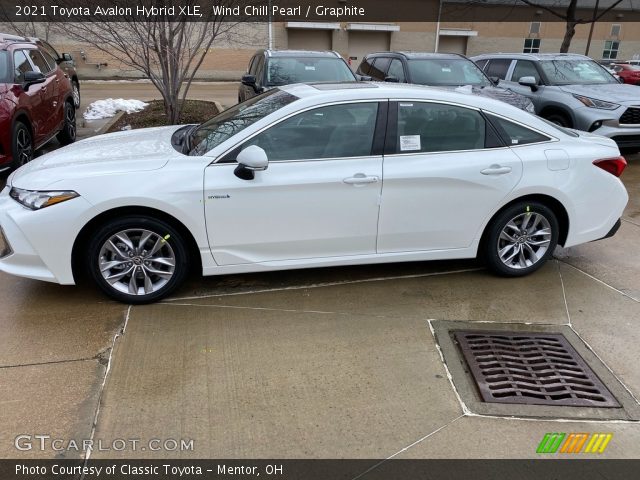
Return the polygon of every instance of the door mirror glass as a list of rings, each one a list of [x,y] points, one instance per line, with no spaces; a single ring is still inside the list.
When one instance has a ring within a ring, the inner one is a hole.
[[[24,73],[24,82],[23,87],[26,92],[31,85],[38,84],[45,82],[46,78],[44,74],[39,72],[29,71]]]
[[[72,62],[73,60],[73,58],[71,54],[67,53],[62,53],[62,55],[61,57],[63,61],[68,62]]]
[[[254,87],[255,89],[256,83],[256,79],[254,75],[249,74],[245,74],[244,76],[243,74],[241,81],[243,85]]]

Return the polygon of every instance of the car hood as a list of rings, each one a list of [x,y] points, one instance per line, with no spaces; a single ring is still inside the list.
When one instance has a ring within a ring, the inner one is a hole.
[[[560,89],[566,92],[585,96],[607,101],[619,103],[635,103],[640,104],[640,92],[637,86],[633,85],[613,83],[614,84],[582,85],[576,84],[560,86]]]
[[[524,96],[504,88],[491,86],[480,87],[467,85],[468,86],[450,87],[440,87],[445,89],[465,93],[469,93],[477,95],[502,101],[518,108],[526,111],[526,107],[531,104],[531,100]]]
[[[169,126],[128,131],[102,135],[83,140],[39,157],[16,171],[9,179],[12,186],[28,189],[41,189],[63,180],[93,176],[107,175],[139,171],[155,170],[161,168],[173,157],[182,156],[172,147],[171,136],[182,126]]]

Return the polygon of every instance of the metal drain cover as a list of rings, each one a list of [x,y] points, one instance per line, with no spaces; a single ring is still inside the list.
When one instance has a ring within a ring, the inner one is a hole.
[[[499,403],[588,407],[621,407],[618,402],[577,352],[562,334],[511,332],[501,332],[470,331],[455,331],[454,336],[460,347],[484,402]]]

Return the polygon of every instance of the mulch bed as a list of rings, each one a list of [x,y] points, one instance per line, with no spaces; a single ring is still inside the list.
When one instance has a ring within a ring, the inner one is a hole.
[[[121,131],[123,127],[130,125],[132,129],[164,126],[168,124],[164,109],[163,101],[159,100],[154,100],[149,102],[147,107],[142,111],[123,115],[108,131],[109,133],[114,132]],[[196,100],[186,100],[182,112],[180,124],[199,124],[209,119],[219,113],[215,103],[206,101]]]

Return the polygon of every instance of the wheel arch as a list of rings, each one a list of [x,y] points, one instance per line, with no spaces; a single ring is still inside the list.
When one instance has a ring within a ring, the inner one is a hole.
[[[568,119],[570,123],[569,128],[570,128],[576,124],[575,119],[571,111],[561,106],[555,105],[546,105],[540,112],[539,116],[545,118],[550,115],[555,114],[559,114]]]
[[[104,211],[94,217],[85,224],[77,235],[72,248],[71,260],[73,277],[77,281],[84,271],[83,247],[87,246],[92,232],[101,224],[110,220],[125,216],[134,215],[146,215],[167,222],[181,234],[187,243],[186,248],[190,257],[190,263],[189,268],[202,274],[202,261],[197,243],[191,232],[183,223],[173,216],[160,210],[149,207],[137,206],[127,206],[125,207],[118,207]]]
[[[558,221],[560,228],[558,240],[558,244],[564,246],[569,232],[569,216],[565,207],[558,199],[546,194],[528,194],[514,199],[510,201],[494,213],[485,225],[480,241],[479,245],[483,245],[489,232],[489,227],[497,216],[499,216],[502,212],[516,203],[524,201],[536,201],[543,204],[552,210]]]

